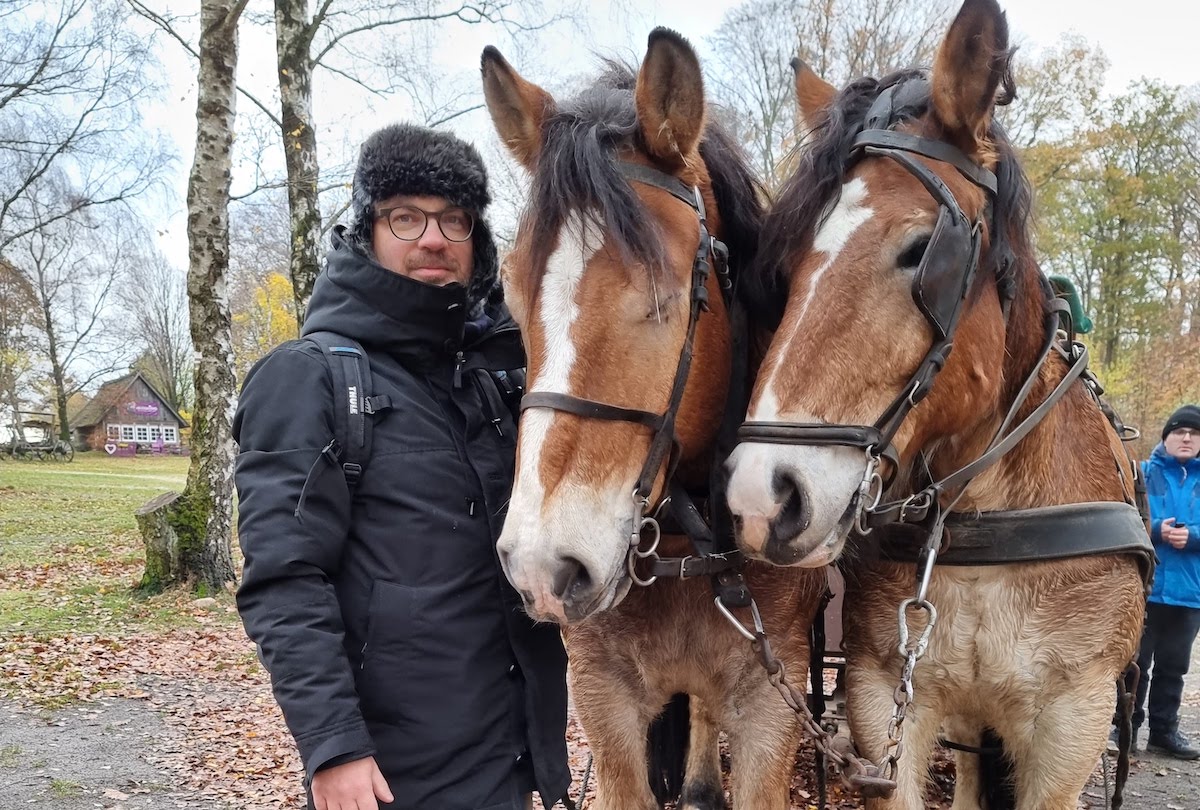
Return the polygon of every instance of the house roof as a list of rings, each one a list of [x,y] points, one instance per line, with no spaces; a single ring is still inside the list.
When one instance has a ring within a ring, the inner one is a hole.
[[[111,410],[124,400],[125,395],[137,380],[141,380],[169,413],[183,427],[188,427],[189,423],[179,415],[153,385],[138,371],[134,371],[103,384],[92,399],[87,402],[71,419],[72,428],[82,428],[100,424]]]

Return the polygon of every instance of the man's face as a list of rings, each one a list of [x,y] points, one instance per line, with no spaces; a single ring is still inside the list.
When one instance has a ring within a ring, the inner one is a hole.
[[[457,238],[465,229],[469,234],[473,215],[451,205],[446,199],[439,197],[397,195],[381,201],[373,206],[376,213],[372,233],[372,246],[378,262],[388,270],[424,283],[441,286],[456,282],[464,285],[468,284],[473,268],[473,243],[469,236],[463,241],[453,241],[444,234]],[[424,230],[420,231],[422,220],[426,220]]]
[[[1196,457],[1200,447],[1200,431],[1186,426],[1175,430],[1168,434],[1164,441],[1164,445],[1166,452],[1180,462],[1186,462]]]

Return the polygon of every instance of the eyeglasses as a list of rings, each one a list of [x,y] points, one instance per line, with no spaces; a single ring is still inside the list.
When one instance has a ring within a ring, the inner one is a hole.
[[[416,241],[422,237],[431,218],[437,221],[439,229],[444,237],[451,242],[465,242],[470,238],[473,230],[474,220],[471,214],[462,208],[447,208],[437,212],[429,211],[410,205],[404,205],[382,209],[376,212],[377,218],[386,218],[391,231],[396,238],[405,241]]]
[[[1169,435],[1181,438],[1200,438],[1200,431],[1190,428],[1179,428],[1172,431]]]

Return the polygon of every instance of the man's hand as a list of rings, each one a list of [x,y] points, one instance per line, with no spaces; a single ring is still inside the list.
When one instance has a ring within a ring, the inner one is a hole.
[[[1180,550],[1184,549],[1187,544],[1189,536],[1189,529],[1186,527],[1178,527],[1174,525],[1176,519],[1172,517],[1163,520],[1160,527],[1160,533],[1164,541],[1168,543],[1173,547]]]
[[[320,770],[313,777],[311,787],[316,810],[378,810],[377,799],[385,803],[391,803],[394,798],[373,757],[367,757],[336,766]]]

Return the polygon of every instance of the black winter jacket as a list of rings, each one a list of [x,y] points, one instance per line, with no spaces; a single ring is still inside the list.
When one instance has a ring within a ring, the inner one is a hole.
[[[516,425],[491,372],[523,366],[519,334],[501,306],[466,324],[467,295],[460,285],[437,288],[394,274],[349,248],[338,232],[326,270],[315,285],[303,332],[330,331],[357,339],[370,357],[374,394],[391,396],[392,409],[374,416],[372,455],[352,497],[341,467],[321,454],[333,437],[331,374],[320,349],[305,339],[282,344],[248,373],[234,421],[240,543],[246,560],[237,602],[247,633],[258,644],[278,701],[301,753],[308,779],[321,767],[374,754],[396,798],[394,810],[497,810],[523,807],[519,796],[536,786],[548,805],[565,794],[570,780],[565,747],[565,655],[557,627],[532,624],[502,573],[494,552],[513,478]]]

